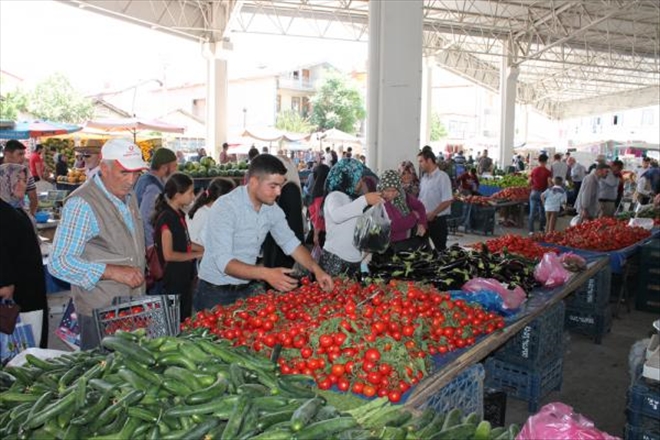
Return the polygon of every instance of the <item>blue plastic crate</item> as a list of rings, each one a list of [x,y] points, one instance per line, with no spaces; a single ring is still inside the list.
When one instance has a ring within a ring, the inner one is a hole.
[[[611,267],[607,266],[598,272],[595,276],[591,278],[582,286],[577,289],[566,298],[567,307],[572,308],[588,309],[596,311],[601,311],[609,302],[611,290],[612,278],[612,274]]]
[[[508,396],[527,401],[529,413],[534,413],[538,410],[540,400],[552,391],[561,389],[563,377],[563,357],[560,357],[547,365],[540,368],[526,368],[491,357],[485,363],[486,377],[485,382],[486,386],[506,392]]]
[[[657,425],[660,425],[660,384],[657,383],[653,384],[646,381],[643,377],[639,377],[632,386],[628,389],[627,396],[627,410],[630,416],[635,419],[639,416],[644,416],[655,420]],[[639,426],[639,423],[633,423],[634,426]]]
[[[475,364],[462,372],[448,384],[417,409],[431,408],[440,413],[446,413],[455,408],[460,409],[466,415],[473,413],[477,413],[481,419],[483,415],[484,378],[485,374],[483,364]]]
[[[600,310],[595,310],[572,308],[567,308],[565,316],[565,328],[570,331],[586,335],[594,339],[595,344],[600,344],[604,335],[611,330],[612,322],[611,305],[607,305]]]
[[[563,354],[564,346],[563,326],[565,311],[565,306],[563,302],[559,302],[527,325],[497,351],[494,355],[497,359],[514,364],[529,368],[547,364]]]
[[[624,434],[624,440],[660,440],[660,434],[658,431],[639,428],[626,424]]]
[[[635,306],[637,310],[641,310],[656,313],[660,313],[660,269],[658,266],[642,265],[637,282],[637,289],[635,293]]]

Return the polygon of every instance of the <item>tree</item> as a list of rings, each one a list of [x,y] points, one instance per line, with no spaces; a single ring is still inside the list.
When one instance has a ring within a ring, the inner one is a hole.
[[[308,133],[312,132],[314,128],[309,119],[302,116],[297,112],[293,110],[287,110],[277,113],[275,128],[285,131],[296,133]]]
[[[317,91],[316,95],[311,100],[313,108],[312,112],[311,123],[317,126],[318,129],[328,129],[335,128],[348,133],[354,133],[356,130],[356,123],[365,117],[366,113],[362,97],[356,87],[348,82],[344,77],[336,73],[332,73],[327,75]]]
[[[26,111],[28,100],[28,95],[18,88],[15,90],[8,93],[0,98],[0,119],[11,120],[17,120],[19,112]]]
[[[76,91],[70,83],[67,77],[61,73],[55,73],[37,84],[30,97],[26,110],[37,118],[50,120],[67,123],[80,123],[88,119],[93,115],[94,109],[92,101],[86,98]]]
[[[440,117],[437,113],[433,113],[432,117],[432,121],[430,139],[432,141],[437,141],[447,136],[447,132],[440,118]]]

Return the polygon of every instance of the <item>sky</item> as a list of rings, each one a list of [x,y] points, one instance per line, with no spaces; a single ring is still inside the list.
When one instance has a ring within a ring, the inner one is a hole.
[[[0,69],[22,78],[29,84],[56,72],[64,72],[76,88],[85,93],[99,92],[104,86],[125,87],[151,78],[165,79],[171,85],[204,81],[206,64],[199,43],[50,0],[0,0]],[[254,70],[254,66],[281,67],[328,61],[343,70],[365,65],[367,45],[363,43],[330,41],[240,33],[231,35],[234,51],[229,60],[230,77],[238,77],[243,71]]]

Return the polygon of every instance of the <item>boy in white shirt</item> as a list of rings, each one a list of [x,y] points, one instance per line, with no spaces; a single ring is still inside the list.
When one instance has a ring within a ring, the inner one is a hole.
[[[563,187],[563,178],[559,176],[555,176],[553,180],[554,185],[542,193],[541,200],[544,205],[546,216],[546,233],[554,231],[558,215],[562,208],[567,202],[567,197],[566,192]]]

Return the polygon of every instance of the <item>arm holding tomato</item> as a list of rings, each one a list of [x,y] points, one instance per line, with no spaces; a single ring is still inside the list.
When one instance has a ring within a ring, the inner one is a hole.
[[[334,285],[332,278],[315,262],[310,253],[303,245],[299,245],[291,255],[294,259],[297,262],[314,274],[317,281],[324,290],[329,291],[333,289]]]

